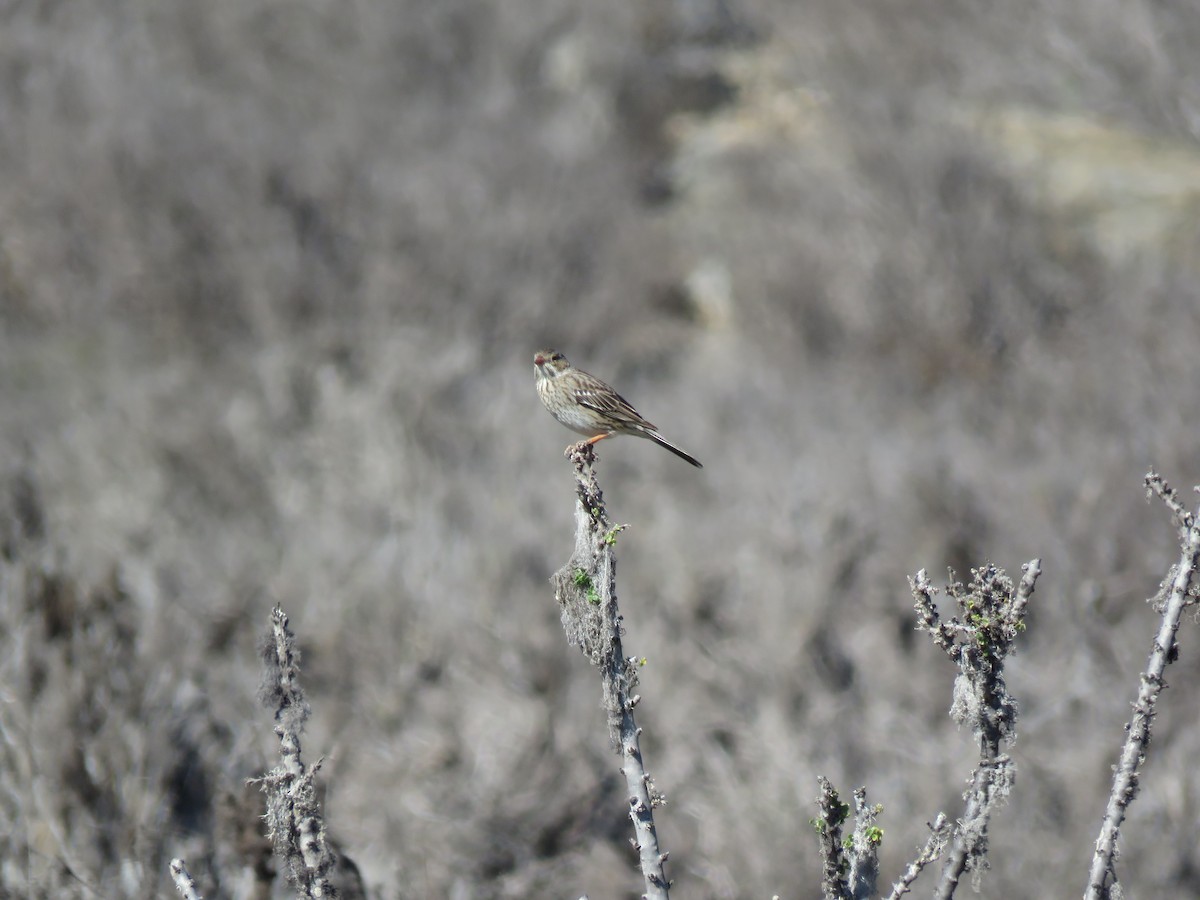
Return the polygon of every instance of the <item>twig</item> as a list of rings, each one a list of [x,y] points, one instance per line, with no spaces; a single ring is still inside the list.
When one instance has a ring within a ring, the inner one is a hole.
[[[177,858],[171,860],[169,868],[176,887],[185,900],[202,900],[195,881],[187,869],[184,860]]]
[[[262,646],[265,674],[261,696],[264,704],[275,709],[275,732],[280,742],[280,764],[257,781],[267,796],[265,820],[277,854],[286,864],[289,880],[302,896],[315,900],[338,896],[329,876],[338,859],[326,838],[323,820],[314,785],[315,776],[321,765],[321,760],[311,767],[302,762],[300,738],[310,710],[299,683],[298,651],[285,614],[277,604],[272,613],[272,633]]]
[[[988,819],[1011,791],[1015,773],[1010,757],[1001,752],[1001,744],[1015,740],[1016,700],[1008,693],[1004,677],[1004,662],[1014,648],[1016,638],[1024,629],[1024,613],[1040,573],[1040,560],[1034,559],[1023,567],[1024,575],[1016,588],[1002,570],[990,564],[973,571],[970,587],[953,582],[947,590],[957,603],[958,615],[943,623],[932,598],[936,592],[923,569],[911,582],[920,628],[929,632],[933,640],[961,670],[956,681],[951,716],[961,724],[970,724],[979,745],[980,760],[964,798],[967,805],[959,822],[934,895],[942,900],[952,897],[964,872],[971,870],[977,879],[986,865]]]
[[[825,776],[818,776],[820,793],[817,799],[819,811],[819,816],[811,821],[818,835],[820,857],[822,862],[822,890],[825,900],[844,900],[849,897],[848,868],[842,838],[842,826],[849,815],[849,806],[841,801],[837,791]]]
[[[882,811],[882,805],[868,805],[865,786],[853,791],[855,811],[855,827],[851,836],[848,881],[851,897],[855,900],[863,900],[875,896],[879,868],[878,849],[883,839],[883,830],[877,825],[877,817]]]
[[[924,868],[936,860],[943,851],[951,833],[951,828],[945,814],[939,813],[930,827],[931,833],[918,857],[908,866],[904,874],[895,884],[887,900],[897,900],[911,890],[911,886]]]
[[[1114,770],[1114,779],[1089,874],[1085,900],[1106,900],[1117,895],[1119,890],[1115,867],[1119,831],[1129,805],[1137,793],[1139,775],[1151,738],[1151,729],[1158,697],[1165,685],[1163,676],[1167,665],[1176,658],[1177,650],[1175,639],[1184,609],[1198,601],[1191,591],[1192,580],[1200,563],[1200,526],[1193,515],[1184,508],[1177,495],[1156,472],[1151,471],[1146,477],[1147,491],[1160,497],[1172,512],[1181,540],[1181,557],[1162,584],[1170,583],[1165,605],[1160,610],[1162,617],[1133,708],[1133,718],[1126,728],[1127,734],[1119,761]]]
[[[551,578],[560,607],[563,627],[571,644],[577,645],[600,671],[602,678],[603,703],[608,715],[610,736],[623,760],[622,770],[627,784],[629,812],[635,831],[635,841],[645,885],[645,898],[668,899],[669,883],[665,874],[666,852],[660,852],[653,819],[653,809],[666,802],[645,770],[639,745],[640,732],[632,712],[641,698],[634,692],[637,684],[636,659],[625,659],[622,648],[622,620],[617,604],[614,548],[617,535],[625,526],[611,526],[594,472],[594,451],[590,444],[582,443],[568,448],[567,455],[573,463],[577,485],[575,550],[569,562]]]

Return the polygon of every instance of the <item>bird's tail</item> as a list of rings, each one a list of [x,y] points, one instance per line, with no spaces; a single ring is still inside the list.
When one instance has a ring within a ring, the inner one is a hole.
[[[660,434],[656,431],[648,430],[641,432],[647,437],[689,463],[698,468],[702,468],[702,464],[680,448],[668,441]]]

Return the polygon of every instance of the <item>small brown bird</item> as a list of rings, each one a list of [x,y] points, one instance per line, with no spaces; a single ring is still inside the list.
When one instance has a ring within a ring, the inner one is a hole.
[[[543,404],[560,423],[578,433],[585,435],[589,444],[616,434],[626,434],[650,439],[696,467],[702,467],[700,462],[665,439],[655,426],[644,418],[625,400],[603,381],[572,366],[563,354],[551,349],[538,351],[534,356],[537,392]]]

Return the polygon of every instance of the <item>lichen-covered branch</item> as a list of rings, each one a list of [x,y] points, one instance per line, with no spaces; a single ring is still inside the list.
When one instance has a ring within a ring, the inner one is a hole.
[[[853,830],[846,839],[842,839],[842,826],[849,817],[850,807],[842,802],[836,790],[826,777],[818,776],[820,793],[817,799],[820,814],[811,822],[818,835],[820,855],[822,860],[822,890],[826,900],[864,900],[875,895],[878,876],[878,853],[884,833],[877,823],[877,818],[882,809],[881,805],[868,805],[864,786],[853,791],[855,816]]]
[[[187,868],[184,860],[175,857],[170,863],[169,869],[176,888],[185,900],[202,900],[196,883]]]
[[[630,817],[633,823],[646,897],[667,899],[670,886],[665,874],[666,853],[660,852],[652,812],[665,801],[645,770],[639,745],[640,732],[632,712],[641,698],[635,692],[637,681],[636,660],[624,658],[622,646],[622,620],[617,603],[614,548],[617,536],[623,527],[610,524],[594,471],[593,446],[583,443],[568,448],[567,455],[573,462],[577,485],[575,548],[569,562],[551,578],[561,610],[561,618],[568,640],[585,654],[601,673],[604,708],[607,712],[610,737],[623,759],[622,769],[627,785]]]
[[[957,615],[944,622],[933,600],[937,592],[922,569],[911,582],[920,629],[928,632],[934,642],[959,668],[950,715],[961,724],[969,724],[978,742],[980,759],[964,797],[966,810],[956,826],[935,896],[942,899],[952,897],[964,872],[971,871],[977,881],[987,864],[988,820],[1010,793],[1015,775],[1012,759],[1000,749],[1016,740],[1017,703],[1007,690],[1004,675],[1005,658],[1014,650],[1016,637],[1025,629],[1024,613],[1040,573],[1040,560],[1034,559],[1023,567],[1024,576],[1016,586],[1000,568],[990,564],[973,570],[970,586],[955,582],[946,589],[957,605]]]
[[[825,900],[845,900],[849,897],[848,864],[845,858],[845,849],[842,839],[842,827],[849,815],[849,805],[842,802],[837,791],[825,776],[818,776],[820,793],[817,799],[819,815],[811,821],[818,836],[819,850],[822,866],[822,892]]]
[[[957,603],[957,614],[944,621],[934,599],[938,592],[923,569],[910,582],[920,629],[928,632],[934,642],[959,668],[950,715],[959,723],[970,725],[980,747],[980,760],[965,796],[965,813],[952,829],[944,814],[938,814],[925,847],[893,887],[890,899],[907,894],[918,875],[950,846],[934,896],[952,898],[963,872],[970,870],[977,875],[986,866],[987,826],[991,815],[1010,793],[1014,777],[1012,760],[1001,751],[1002,744],[1014,741],[1017,704],[1005,688],[1004,661],[1013,650],[1017,636],[1025,630],[1024,615],[1040,572],[1040,560],[1034,559],[1023,567],[1023,578],[1015,586],[1002,570],[990,564],[972,572],[972,584],[951,583],[947,590]],[[820,777],[819,816],[812,821],[818,834],[822,867],[822,889],[825,900],[857,900],[875,895],[878,872],[878,849],[884,834],[875,821],[881,808],[867,805],[865,788],[854,791],[855,827],[850,839],[842,841],[842,827],[850,812],[826,777]]]
[[[257,781],[266,795],[266,823],[278,857],[284,862],[289,881],[302,896],[316,900],[336,897],[337,893],[329,878],[338,859],[326,837],[323,819],[314,783],[321,761],[309,767],[302,761],[300,738],[310,710],[299,683],[298,653],[287,617],[278,605],[272,611],[272,632],[262,647],[265,672],[260,697],[265,705],[275,710],[275,731],[280,743],[280,764]]]
[[[911,890],[911,886],[924,868],[936,860],[943,851],[951,833],[951,827],[944,813],[939,813],[934,822],[929,825],[931,833],[918,857],[908,865],[905,872],[895,884],[887,900],[897,900]]]
[[[851,897],[855,900],[863,900],[875,896],[879,868],[878,851],[883,839],[883,830],[878,826],[877,819],[882,810],[882,805],[868,805],[865,787],[854,789],[855,825],[849,844],[849,862],[848,881]]]
[[[1133,716],[1126,729],[1126,737],[1119,761],[1114,770],[1114,780],[1091,865],[1085,900],[1106,900],[1117,895],[1119,888],[1115,868],[1119,830],[1129,806],[1137,792],[1139,775],[1151,738],[1151,730],[1157,698],[1165,685],[1164,674],[1167,665],[1175,659],[1177,652],[1175,639],[1184,609],[1197,603],[1197,592],[1193,584],[1200,558],[1200,527],[1196,516],[1186,510],[1178,496],[1157,473],[1151,471],[1145,478],[1148,495],[1157,495],[1169,508],[1179,532],[1181,545],[1180,561],[1169,572],[1156,599],[1156,607],[1162,617],[1133,708]]]

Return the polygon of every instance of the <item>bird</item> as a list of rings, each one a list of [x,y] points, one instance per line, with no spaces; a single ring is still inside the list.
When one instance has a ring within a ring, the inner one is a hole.
[[[537,393],[542,403],[559,423],[588,438],[584,443],[591,444],[613,435],[624,434],[650,439],[696,467],[703,468],[699,461],[666,439],[653,424],[641,416],[630,404],[605,382],[573,366],[561,352],[547,348],[534,354]]]

